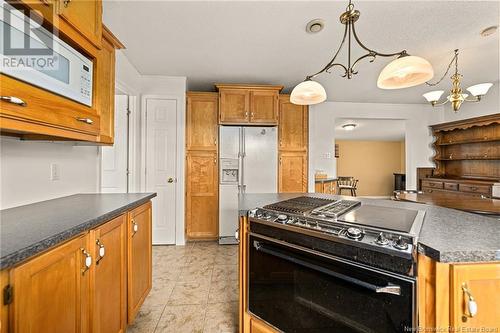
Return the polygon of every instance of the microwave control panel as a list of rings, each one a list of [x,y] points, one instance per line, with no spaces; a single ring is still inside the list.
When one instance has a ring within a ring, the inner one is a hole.
[[[84,65],[83,64],[81,69],[80,76],[80,93],[81,97],[89,101],[89,103],[91,102],[92,94],[92,86],[91,82],[92,78],[92,74],[91,70],[88,66]]]

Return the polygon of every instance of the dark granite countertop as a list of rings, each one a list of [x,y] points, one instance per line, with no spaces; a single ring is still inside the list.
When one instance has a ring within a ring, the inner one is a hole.
[[[328,178],[315,179],[315,183],[321,183],[335,181],[338,179],[336,178],[330,178],[332,177]]]
[[[479,215],[442,207],[406,202],[377,199],[368,199],[356,198],[362,202],[367,204],[385,207],[391,207],[424,210],[426,213],[418,242],[418,251],[437,261],[446,263],[459,262],[479,262],[500,261],[500,221],[496,219]],[[270,194],[245,194],[239,196],[239,209],[240,215],[246,215],[247,211],[263,205],[303,195],[330,198],[341,198],[338,196],[315,193],[308,193],[282,194],[272,193]]]
[[[108,221],[119,215],[140,205],[155,197],[157,193],[129,193],[127,194],[78,194],[3,210],[0,211],[0,269],[8,268],[42,252],[49,248]]]

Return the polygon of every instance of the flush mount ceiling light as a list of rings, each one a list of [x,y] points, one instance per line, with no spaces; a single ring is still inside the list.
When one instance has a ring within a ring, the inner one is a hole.
[[[343,125],[342,124],[342,128],[347,131],[351,131],[354,130],[357,125],[352,123],[347,124]]]
[[[494,25],[496,26],[490,26],[484,29],[480,32],[480,35],[483,37],[487,37],[492,35],[497,32],[498,26]]]
[[[479,102],[484,95],[486,94],[493,84],[491,83],[483,83],[474,85],[467,88],[473,98],[468,99],[468,94],[462,92],[460,85],[460,81],[462,76],[458,71],[458,60],[459,50],[456,48],[454,56],[449,64],[447,69],[439,81],[433,83],[425,82],[429,86],[435,86],[442,82],[449,72],[452,65],[455,64],[455,73],[450,77],[452,81],[452,88],[450,93],[443,102],[439,102],[444,90],[432,91],[423,95],[424,98],[433,106],[439,106],[450,102],[454,111],[457,112],[460,108],[463,102]]]
[[[311,79],[324,72],[329,73],[333,67],[340,67],[343,71],[342,77],[350,79],[357,74],[356,66],[361,60],[368,59],[371,63],[378,57],[398,57],[383,69],[379,76],[377,83],[378,87],[384,89],[397,89],[410,87],[418,85],[432,79],[434,73],[432,67],[429,62],[422,58],[409,55],[406,50],[394,53],[381,53],[373,50],[365,46],[360,40],[355,31],[355,23],[359,18],[360,12],[354,9],[354,6],[350,0],[345,12],[340,17],[340,22],[345,25],[343,37],[339,47],[335,53],[331,61],[327,64],[318,72],[314,74],[306,76],[305,80],[296,86],[292,91],[290,99],[292,103],[302,105],[310,105],[320,103],[326,100],[326,93],[324,88],[317,82]],[[355,60],[351,58],[351,48],[353,40],[367,53]],[[336,62],[337,57],[344,45],[347,40],[347,64],[343,64]]]

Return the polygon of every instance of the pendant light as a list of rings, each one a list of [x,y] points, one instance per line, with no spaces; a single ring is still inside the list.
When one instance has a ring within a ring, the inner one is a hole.
[[[397,89],[410,87],[418,85],[430,80],[434,75],[432,67],[430,63],[424,59],[416,56],[410,56],[405,50],[394,53],[381,53],[368,48],[360,40],[356,33],[355,27],[355,23],[359,18],[360,12],[355,10],[351,0],[350,0],[345,12],[340,17],[340,22],[345,26],[342,40],[339,47],[330,62],[323,67],[319,72],[308,76],[292,90],[291,97],[291,102],[296,104],[305,105],[317,104],[326,100],[326,93],[322,85],[311,79],[324,72],[329,72],[334,67],[340,67],[343,71],[342,77],[349,79],[358,73],[356,66],[362,59],[368,59],[372,62],[378,57],[392,57],[397,56],[397,58],[386,66],[380,74],[377,83],[378,87],[384,89]],[[367,53],[355,60],[351,59],[351,48],[353,39]],[[337,57],[344,45],[347,40],[347,64],[343,64],[336,62]]]

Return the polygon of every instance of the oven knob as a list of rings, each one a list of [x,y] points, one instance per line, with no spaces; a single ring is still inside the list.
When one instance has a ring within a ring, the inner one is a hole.
[[[362,233],[361,229],[353,227],[351,227],[347,229],[346,234],[348,238],[354,239],[358,239],[362,237]]]
[[[286,223],[286,222],[288,219],[287,215],[281,214],[279,216],[278,214],[277,220],[282,223]]]
[[[376,244],[385,246],[385,245],[389,244],[389,239],[386,238],[383,234],[384,233],[380,233],[376,239],[375,242]]]
[[[408,249],[408,244],[400,235],[399,238],[394,242],[393,247],[400,250],[404,250]]]

